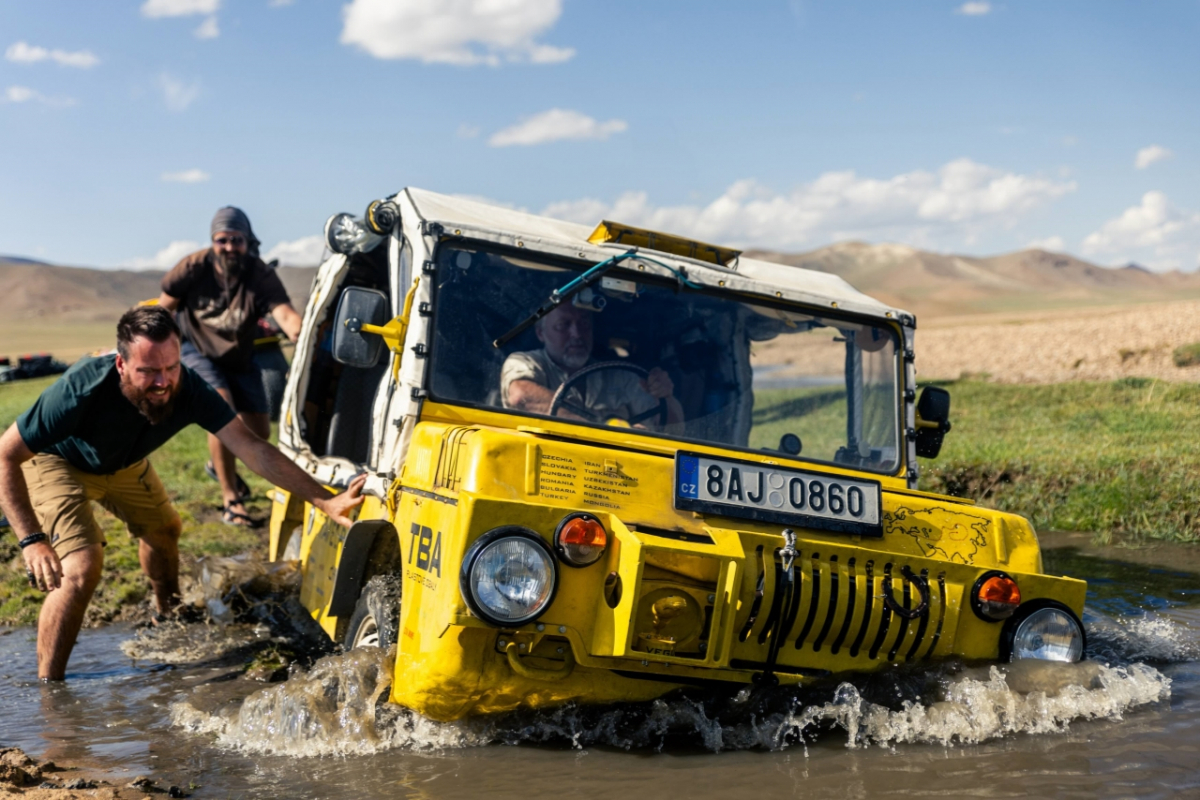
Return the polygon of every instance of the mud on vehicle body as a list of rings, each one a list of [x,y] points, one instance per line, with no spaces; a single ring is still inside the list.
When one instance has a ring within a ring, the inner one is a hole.
[[[570,702],[596,703],[655,698],[679,686],[793,683],[829,674],[941,658],[1078,660],[1082,656],[1084,582],[1044,575],[1037,539],[1026,519],[916,490],[919,456],[934,457],[948,428],[949,395],[934,386],[915,392],[914,317],[859,293],[836,276],[744,258],[736,251],[608,222],[590,228],[410,188],[369,206],[364,220],[333,216],[325,232],[333,253],[315,278],[283,403],[279,442],[287,454],[324,484],[337,488],[365,470],[367,500],[348,531],[282,490],[273,491],[271,557],[301,559],[303,604],[334,640],[397,647],[391,699],[436,719]],[[507,358],[541,347],[533,319],[563,302],[586,310],[592,331],[591,376],[573,376],[556,396],[553,416],[505,408],[501,372]],[[669,375],[681,417],[631,388],[655,368]],[[606,380],[628,388],[624,409],[595,409]]]

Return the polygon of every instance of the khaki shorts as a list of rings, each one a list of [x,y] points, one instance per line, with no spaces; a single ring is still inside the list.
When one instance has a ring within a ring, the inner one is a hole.
[[[107,545],[107,540],[92,511],[91,501],[97,502],[124,522],[132,536],[139,538],[180,523],[179,516],[171,504],[164,487],[149,461],[145,459],[131,466],[106,475],[86,473],[73,467],[64,459],[56,455],[39,454],[22,465],[30,499],[43,531],[48,534],[59,558],[93,544]]]

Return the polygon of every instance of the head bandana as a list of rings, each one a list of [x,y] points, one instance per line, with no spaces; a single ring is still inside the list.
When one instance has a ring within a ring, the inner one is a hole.
[[[218,210],[214,216],[211,225],[211,236],[215,237],[220,233],[226,231],[241,233],[247,239],[248,249],[248,254],[255,257],[259,255],[259,241],[254,235],[248,218],[242,210],[232,206],[227,206]]]

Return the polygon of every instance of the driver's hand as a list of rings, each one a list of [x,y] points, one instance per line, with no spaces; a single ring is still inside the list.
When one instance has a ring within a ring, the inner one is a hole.
[[[673,396],[673,384],[667,372],[659,367],[654,367],[648,374],[647,378],[641,381],[641,385],[644,390],[653,397],[657,399],[664,399]]]

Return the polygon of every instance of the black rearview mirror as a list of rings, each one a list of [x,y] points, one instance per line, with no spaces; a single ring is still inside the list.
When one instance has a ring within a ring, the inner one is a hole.
[[[917,403],[916,454],[924,458],[936,458],[940,451],[944,436],[951,428],[949,420],[950,406],[950,395],[947,390],[939,387],[929,386],[923,389]]]
[[[333,345],[333,356],[335,360],[348,366],[363,368],[374,366],[378,361],[384,342],[378,333],[367,333],[362,330],[363,325],[383,326],[388,320],[388,301],[385,294],[377,290],[358,287],[349,287],[342,292],[336,312]]]

